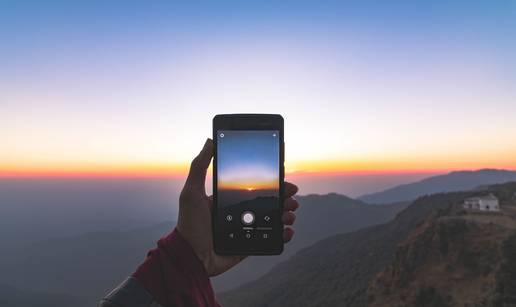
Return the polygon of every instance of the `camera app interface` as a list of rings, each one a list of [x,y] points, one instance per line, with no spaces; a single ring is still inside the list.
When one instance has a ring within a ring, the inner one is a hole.
[[[277,222],[274,214],[279,208],[279,175],[280,145],[278,131],[274,130],[226,130],[217,132],[217,185],[218,197],[217,202],[219,213],[218,218],[221,231],[226,243],[238,241],[250,248],[260,246],[255,243],[264,242],[274,239],[272,229]],[[244,242],[255,242],[248,245]]]

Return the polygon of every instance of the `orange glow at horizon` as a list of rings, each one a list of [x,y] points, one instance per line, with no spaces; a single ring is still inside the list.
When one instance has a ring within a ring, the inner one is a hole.
[[[316,175],[321,174],[325,175],[334,174],[336,175],[345,173],[360,174],[391,173],[416,173],[447,172],[457,170],[471,170],[487,168],[516,170],[516,156],[512,157],[498,157],[495,162],[488,157],[465,157],[455,156],[445,157],[441,156],[417,157],[408,157],[388,158],[368,158],[348,160],[340,160],[336,159],[332,160],[300,161],[286,162],[285,167],[286,174],[297,175]]]
[[[220,189],[235,190],[248,190],[246,191],[264,190],[277,189],[279,185],[279,181],[253,181],[252,183],[248,181],[244,181],[246,182],[219,182],[218,186]]]
[[[493,168],[515,170],[516,166],[516,158],[497,158],[497,162],[491,162],[481,161],[486,159],[461,159],[456,157],[448,159],[405,157],[398,159],[389,159],[335,160],[299,161],[286,161],[285,171],[287,176],[310,176],[393,173],[426,173],[447,172],[455,170],[471,170],[485,168]],[[190,162],[176,163],[140,163],[134,162],[121,164],[111,163],[97,163],[77,164],[69,163],[60,165],[55,163],[49,164],[14,164],[0,165],[0,177],[129,177],[176,177],[181,178],[187,175]],[[247,182],[245,183],[228,183],[223,186],[230,188],[246,189],[250,188],[259,189],[272,187],[276,182]],[[211,174],[211,167],[207,175]]]
[[[6,166],[0,165],[0,177],[91,177],[176,177],[181,178],[186,176],[188,171],[188,164],[135,164],[114,164],[62,165],[42,165],[20,166]]]

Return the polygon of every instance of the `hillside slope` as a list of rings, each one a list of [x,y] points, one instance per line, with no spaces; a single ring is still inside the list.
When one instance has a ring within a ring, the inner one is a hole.
[[[435,210],[447,208],[451,204],[460,200],[470,193],[452,193],[420,198],[402,212],[392,221],[386,224],[371,227],[351,233],[336,235],[320,241],[296,254],[286,261],[274,267],[268,274],[261,278],[220,296],[221,301],[225,307],[247,306],[252,307],[271,306],[301,306],[366,306],[366,291],[370,280],[388,264],[392,261],[396,244],[407,237],[408,233],[424,220],[426,216]]]
[[[390,220],[409,204],[401,203],[386,205],[369,205],[342,195],[332,193],[325,195],[310,195],[296,197],[301,205],[296,212],[297,218],[294,227],[296,233],[292,241],[285,245],[285,249],[282,255],[262,257],[250,257],[231,270],[222,275],[213,278],[212,282],[217,292],[228,290],[263,276],[275,265],[287,259],[296,252],[326,237],[340,233],[345,233],[373,225],[384,223]]]
[[[451,207],[461,203],[465,198],[474,195],[478,192],[456,192],[436,194],[419,198],[392,221],[388,223],[364,229],[351,233],[338,235],[322,240],[307,248],[302,250],[286,261],[276,266],[266,275],[258,280],[223,294],[220,298],[225,307],[238,306],[330,306],[366,306],[368,298],[367,290],[371,281],[390,264],[394,261],[398,244],[403,242],[415,230],[422,226],[430,216],[447,210]],[[511,186],[509,191],[516,191],[516,186]]]
[[[450,306],[464,307],[471,306],[516,306],[516,215],[509,209],[516,208],[516,199],[505,201],[502,213],[490,213],[465,211],[455,207],[444,210],[437,215],[432,216],[419,227],[397,248],[395,257],[391,264],[372,281],[368,290],[369,307],[397,306],[401,307],[418,306],[445,307]]]
[[[173,228],[174,222],[168,222],[149,227],[119,232],[94,232],[81,235],[43,241],[26,246],[12,253],[19,256],[0,262],[0,283],[6,283],[24,291],[53,292],[66,293],[80,298],[89,305],[94,305],[97,300],[129,275],[143,260],[147,251],[155,246],[155,242]],[[385,222],[391,219],[407,204],[379,205],[369,205],[338,194],[313,195],[297,197],[302,207],[297,212],[298,219],[295,226],[296,236],[286,247],[285,254],[275,257],[250,257],[238,266],[220,277],[214,278],[213,282],[217,289],[228,289],[257,278],[266,273],[275,264],[285,259],[290,255],[324,237],[338,233],[352,231],[364,227]],[[26,283],[26,275],[31,274],[31,284]],[[7,287],[4,296],[0,295],[0,300],[9,296]]]

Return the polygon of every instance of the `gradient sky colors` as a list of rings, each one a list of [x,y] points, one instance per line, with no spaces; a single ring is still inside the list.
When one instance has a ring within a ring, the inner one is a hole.
[[[516,1],[280,1],[202,1],[198,2],[158,1],[0,1],[0,176],[53,175],[115,175],[128,176],[183,175],[192,157],[196,155],[211,132],[211,119],[215,114],[244,112],[281,113],[285,119],[286,165],[288,173],[339,173],[414,172],[491,167],[516,169]]]
[[[277,190],[279,187],[279,151],[280,149],[278,131],[234,131],[219,131],[218,136],[218,155],[217,160],[218,170],[218,188],[221,189],[236,190],[235,189],[252,191],[256,190],[273,189]]]

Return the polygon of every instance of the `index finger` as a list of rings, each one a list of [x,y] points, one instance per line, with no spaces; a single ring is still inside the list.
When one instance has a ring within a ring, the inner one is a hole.
[[[212,139],[207,139],[201,151],[196,158],[192,161],[187,179],[185,185],[191,187],[200,187],[204,188],[207,170],[210,164],[211,160],[213,156],[213,151],[214,147]]]

